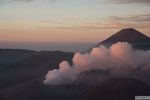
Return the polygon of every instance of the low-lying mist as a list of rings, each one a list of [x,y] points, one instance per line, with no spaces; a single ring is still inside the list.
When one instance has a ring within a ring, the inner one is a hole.
[[[59,69],[50,70],[45,77],[45,79],[43,83],[47,85],[58,85],[67,84],[71,83],[77,79],[82,72],[90,71],[95,70],[99,70],[104,71],[109,70],[109,77],[125,77],[134,78],[145,81],[145,82],[149,82],[150,70],[150,51],[134,50],[131,45],[125,42],[119,42],[113,45],[109,48],[102,46],[95,48],[94,47],[90,53],[83,54],[79,53],[77,53],[75,54],[72,60],[73,61],[73,65],[72,66],[66,61],[61,62],[59,66]],[[98,77],[102,77],[104,76],[100,76]]]
[[[83,50],[87,49],[93,45],[95,44],[93,43],[65,43],[57,42],[59,43],[55,42],[0,42],[0,47],[3,48],[19,49],[26,49],[30,50],[45,51],[59,51],[74,52],[81,52]]]

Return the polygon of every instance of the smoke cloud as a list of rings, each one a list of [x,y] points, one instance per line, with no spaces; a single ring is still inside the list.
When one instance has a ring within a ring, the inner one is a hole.
[[[119,42],[109,47],[111,48],[107,48],[103,46],[102,46],[95,48],[89,53],[84,54],[78,53],[75,54],[72,60],[73,61],[73,65],[71,67],[67,61],[60,62],[59,69],[50,70],[47,74],[43,83],[47,85],[55,85],[68,84],[76,80],[80,73],[85,72],[93,70],[101,70],[103,71],[110,70],[111,76],[119,77],[120,76],[134,77],[135,78],[143,79],[143,77],[147,76],[147,80],[148,79],[150,68],[150,51],[134,50],[131,45],[125,42]]]

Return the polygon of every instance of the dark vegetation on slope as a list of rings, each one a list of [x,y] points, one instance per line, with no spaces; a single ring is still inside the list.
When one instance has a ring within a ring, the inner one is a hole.
[[[138,80],[125,78],[111,78],[113,79],[108,79],[110,80],[105,81],[96,88],[93,91],[82,98],[79,100],[135,100],[135,96],[149,96],[150,94],[150,87],[144,83]]]
[[[74,54],[73,53],[61,52],[55,52],[51,53],[43,53],[35,54],[31,56],[14,63],[13,63],[1,68],[0,73],[0,88],[3,88],[7,86],[16,84],[32,79],[45,76],[46,72],[47,74],[48,70],[57,69],[60,62],[65,60],[70,62],[71,65],[72,61],[72,58]]]
[[[24,59],[31,56],[32,55],[38,53],[35,51],[30,50],[16,49],[0,49],[0,68],[6,66],[10,64],[21,60],[22,59]]]

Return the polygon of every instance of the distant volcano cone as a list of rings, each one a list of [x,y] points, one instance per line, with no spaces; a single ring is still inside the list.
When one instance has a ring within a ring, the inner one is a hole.
[[[150,87],[144,83],[138,80],[125,78],[113,78],[108,80],[103,83],[92,92],[81,99],[79,100],[135,100],[135,96],[149,96],[150,94]]]
[[[91,48],[85,51],[86,52],[90,52],[93,48],[98,47],[101,45],[105,45],[104,46],[109,48],[109,47],[115,43],[120,42],[127,42],[131,44],[134,49],[146,50],[150,50],[150,38],[142,33],[132,28],[127,28],[129,29],[123,29],[113,35],[101,42],[97,44]]]
[[[111,43],[122,42],[137,43],[150,42],[150,38],[142,33],[132,28],[127,28],[129,29],[123,29],[110,37],[107,39],[101,42],[102,43]]]

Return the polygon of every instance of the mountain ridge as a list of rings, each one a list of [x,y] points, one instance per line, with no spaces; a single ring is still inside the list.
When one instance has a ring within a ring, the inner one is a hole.
[[[140,32],[135,29],[131,28],[126,28],[128,29],[123,29],[116,33],[111,36],[100,43],[112,43],[121,42],[136,43],[142,43],[140,42],[144,43],[142,42],[147,43],[149,42],[150,44],[150,38],[144,34]]]
[[[114,44],[118,42],[127,42],[131,44],[133,48],[133,49],[144,50],[150,50],[150,37],[149,37],[144,34],[140,32],[135,29],[131,28],[126,28],[128,29],[123,29],[116,33],[104,40],[100,42],[92,47],[88,49],[81,53],[89,53],[91,52],[93,48],[98,47],[101,45],[102,45],[108,48]]]

